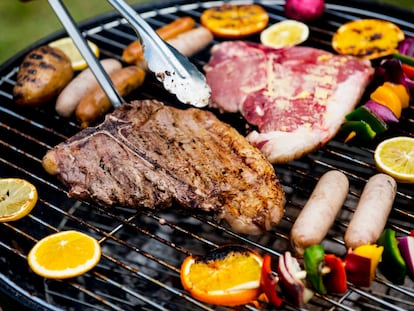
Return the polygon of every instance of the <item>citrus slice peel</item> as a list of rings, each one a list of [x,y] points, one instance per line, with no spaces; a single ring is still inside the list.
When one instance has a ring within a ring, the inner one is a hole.
[[[36,204],[38,199],[38,193],[35,186],[26,180],[18,178],[0,178],[0,222],[14,221],[22,218],[30,213]]]
[[[299,21],[293,20],[285,20],[272,25],[261,32],[260,39],[261,43],[264,45],[275,48],[291,47],[302,43],[308,39],[309,35],[309,28],[306,24]]]
[[[101,255],[101,248],[97,240],[83,233],[73,230],[68,230],[49,235],[38,241],[30,251],[27,258],[29,265],[34,272],[43,277],[54,279],[63,279],[78,276],[90,270],[99,262]]]
[[[399,136],[399,137],[390,138],[383,141],[376,147],[374,154],[375,163],[378,169],[396,179],[396,181],[403,183],[414,183],[414,137]]]
[[[229,247],[215,249],[204,256],[188,256],[183,262],[180,275],[183,287],[195,298],[203,302],[217,305],[232,306],[244,304],[248,303],[257,299],[261,292],[260,284],[262,257],[253,251],[243,248],[231,246]],[[240,271],[244,272],[242,275]]]
[[[71,61],[72,65],[72,69],[75,71],[79,71],[84,69],[88,66],[87,63],[70,37],[63,37],[52,42],[48,44],[54,48],[58,48],[64,52],[68,57]],[[87,42],[93,53],[97,57],[99,57],[100,53],[99,47],[94,43],[88,40]]]

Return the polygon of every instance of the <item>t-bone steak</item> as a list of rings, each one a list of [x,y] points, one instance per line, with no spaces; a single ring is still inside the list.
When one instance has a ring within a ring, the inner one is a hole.
[[[138,208],[167,208],[175,202],[185,208],[202,211],[212,212],[220,219],[224,219],[238,233],[257,234],[269,230],[279,222],[283,216],[285,199],[283,190],[273,167],[258,149],[254,147],[232,127],[222,122],[211,112],[194,108],[183,110],[165,105],[156,100],[142,100],[124,104],[106,117],[103,123],[95,127],[87,128],[48,151],[43,160],[43,167],[51,174],[55,174],[69,188],[69,196],[83,200],[94,201],[105,206],[117,205]]]
[[[353,110],[360,100],[366,87],[372,79],[374,71],[369,61],[347,56],[336,55],[320,49],[299,46],[281,49],[272,49],[256,43],[237,41],[227,41],[213,46],[211,58],[205,67],[206,77],[212,92],[212,106],[226,112],[240,112],[249,124],[254,125],[257,129],[248,134],[247,139],[261,150],[271,163],[287,163],[315,150],[333,138],[339,129],[346,114]]]

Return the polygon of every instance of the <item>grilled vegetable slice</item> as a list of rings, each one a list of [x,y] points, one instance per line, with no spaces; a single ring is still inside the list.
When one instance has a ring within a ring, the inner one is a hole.
[[[313,296],[314,292],[306,287],[303,281],[305,277],[301,278],[302,271],[298,261],[295,257],[294,258],[288,250],[278,258],[278,267],[277,269],[280,280],[280,286],[283,292],[291,303],[298,307],[303,307]]]
[[[304,254],[304,264],[307,275],[306,277],[312,286],[315,291],[321,294],[326,294],[327,290],[323,282],[322,272],[321,270],[324,262],[324,258],[325,254],[323,246],[319,244],[315,244],[305,249]]]
[[[379,264],[379,268],[380,270],[388,280],[397,284],[403,284],[405,277],[407,273],[407,267],[398,247],[398,243],[395,231],[387,227],[383,232],[378,240],[378,244],[384,247],[384,249],[381,262]]]
[[[382,254],[384,248],[375,244],[367,244],[359,246],[352,251],[348,252],[345,258],[345,267],[348,280],[357,286],[368,287],[370,286],[370,284],[375,277],[376,270]]]
[[[36,106],[43,105],[56,97],[65,86],[69,83],[72,78],[74,73],[72,67],[71,61],[64,52],[59,49],[48,46],[40,46],[27,54],[22,63],[17,74],[17,80],[13,90],[13,96],[16,103],[20,105],[29,106]]]
[[[278,307],[282,306],[283,302],[282,298],[278,295],[277,290],[278,277],[275,276],[271,268],[271,259],[270,255],[265,255],[263,258],[263,262],[262,266],[260,284],[261,288],[265,294],[268,299],[270,303]]]
[[[336,293],[340,294],[345,293],[348,287],[347,284],[347,278],[345,269],[345,265],[341,258],[338,257],[333,254],[325,254],[324,259],[325,265],[329,268],[330,272],[323,276],[323,280],[328,292],[332,293]]]
[[[341,54],[346,54],[369,59],[373,59],[385,56],[390,55],[396,51],[399,42],[405,38],[403,31],[395,24],[387,21],[376,19],[361,19],[348,22],[339,27],[332,39],[332,46],[334,50]]]
[[[267,26],[269,19],[269,15],[261,6],[254,4],[231,4],[227,3],[220,6],[207,9],[203,12],[200,18],[201,24],[212,32],[216,37],[225,38],[231,38],[233,39],[246,37],[260,32]]]

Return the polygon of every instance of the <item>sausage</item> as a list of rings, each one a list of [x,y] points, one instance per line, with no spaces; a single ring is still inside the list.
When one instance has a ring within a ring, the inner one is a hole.
[[[352,249],[362,245],[376,243],[385,226],[386,222],[391,211],[397,190],[397,182],[390,176],[382,173],[378,173],[370,178],[364,188],[357,206],[346,231],[344,239],[346,247]]]
[[[72,67],[71,60],[59,49],[45,45],[37,48],[27,54],[18,70],[16,83],[13,89],[13,94],[14,100],[18,105],[33,106],[37,106],[42,105],[55,98],[70,81],[74,73]]]
[[[57,113],[61,116],[65,117],[69,117],[75,112],[76,108],[83,96],[84,96],[98,85],[98,83],[95,77],[90,68],[84,70],[69,83],[62,91],[59,95],[56,101],[55,109]],[[103,60],[100,62],[103,68],[109,75],[118,70],[122,69],[122,63],[115,59],[109,58]]]
[[[92,123],[103,117],[106,112],[109,111],[112,105],[109,99],[99,84],[97,86],[83,97],[80,101],[76,109],[75,114],[82,127],[87,127]],[[143,84],[146,74],[146,72],[138,66],[127,66],[111,74],[110,77],[115,87],[121,96],[125,96]]]
[[[190,17],[181,17],[168,24],[165,25],[156,30],[159,36],[164,40],[168,40],[174,37],[195,27],[195,20]],[[143,55],[143,48],[139,40],[135,40],[124,49],[122,55],[122,60],[129,64],[135,64],[145,68],[144,60]]]
[[[167,41],[170,45],[177,49],[180,53],[187,57],[192,56],[199,52],[207,46],[213,39],[213,35],[207,28],[200,26],[186,32],[182,33],[176,37]]]
[[[186,17],[182,17],[178,18],[172,22],[161,27],[156,30],[157,34],[164,40],[168,40],[173,38],[180,34],[185,32],[195,27],[195,20],[188,16],[184,16]]]
[[[290,235],[291,244],[297,255],[302,256],[305,248],[315,244],[319,244],[325,237],[333,223],[347,196],[349,188],[349,182],[347,177],[342,172],[335,170],[327,172],[321,177],[307,202],[299,214],[291,230]]]

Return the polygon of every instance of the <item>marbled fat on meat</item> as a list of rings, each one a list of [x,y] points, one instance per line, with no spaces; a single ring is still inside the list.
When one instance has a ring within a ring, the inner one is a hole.
[[[259,148],[271,163],[284,163],[297,159],[327,143],[337,132],[345,117],[358,103],[373,76],[374,70],[368,60],[361,60],[351,56],[339,56],[320,49],[308,47],[294,47],[282,49],[273,49],[258,44],[239,41],[228,41],[213,46],[211,59],[205,67],[206,77],[212,91],[212,106],[228,112],[240,112],[249,123],[257,127],[257,131],[253,131],[246,137],[250,142]]]

